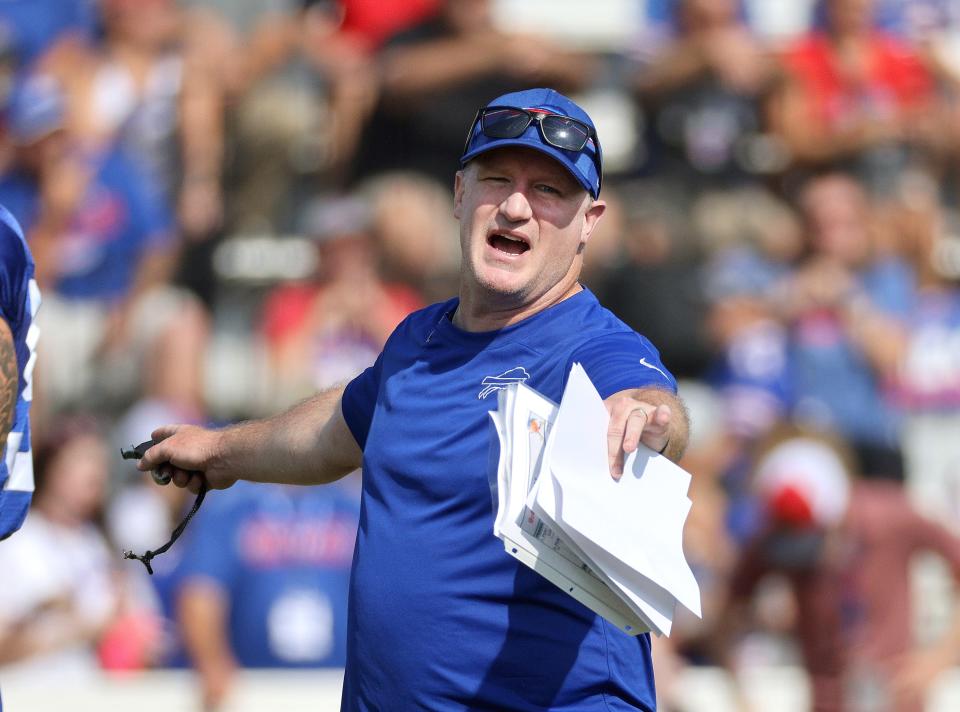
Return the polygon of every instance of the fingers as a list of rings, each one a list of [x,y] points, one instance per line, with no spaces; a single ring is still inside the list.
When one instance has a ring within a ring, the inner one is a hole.
[[[204,477],[201,473],[176,469],[172,474],[171,480],[175,486],[182,488],[186,488],[194,494],[198,494],[201,487],[204,481]]]
[[[155,444],[147,450],[137,464],[138,469],[142,471],[159,471],[159,466],[170,459],[167,449],[162,442],[175,434],[181,426],[177,425],[166,425],[156,429],[150,434]]]
[[[151,434],[152,439],[156,442],[163,440],[175,434],[182,426],[178,424],[171,424],[158,427]]]
[[[669,429],[672,417],[672,412],[669,405],[661,404],[654,409],[649,415],[648,422],[641,435],[640,442],[656,452],[660,452],[667,444],[669,437]]]
[[[608,441],[608,461],[612,477],[618,481],[622,475],[626,455],[635,451],[641,443],[657,452],[661,451],[668,441],[669,428],[672,415],[670,407],[664,404],[658,406],[629,398],[607,402],[610,415],[607,437]]]

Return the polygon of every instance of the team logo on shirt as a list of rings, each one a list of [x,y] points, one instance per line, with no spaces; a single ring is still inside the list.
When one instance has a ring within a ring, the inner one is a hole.
[[[483,388],[478,395],[478,399],[484,399],[493,392],[504,389],[511,384],[518,383],[522,383],[528,380],[530,376],[528,372],[522,367],[518,366],[508,370],[496,376],[487,376],[482,381]]]

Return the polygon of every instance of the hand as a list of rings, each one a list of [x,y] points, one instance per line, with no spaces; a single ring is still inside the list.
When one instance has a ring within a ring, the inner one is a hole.
[[[197,494],[204,480],[211,489],[224,489],[233,485],[239,477],[228,472],[223,464],[222,449],[223,431],[210,430],[190,425],[167,425],[153,430],[152,437],[156,444],[148,449],[137,465],[138,469],[145,472],[155,470],[164,475],[169,475],[173,484]]]
[[[855,280],[849,269],[832,258],[818,256],[799,269],[794,278],[793,285],[797,303],[801,310],[817,308],[834,308],[843,304],[854,291],[856,284]]]
[[[663,404],[655,405],[636,396],[634,391],[622,391],[607,398],[604,402],[610,416],[607,435],[609,464],[612,477],[617,481],[622,476],[625,456],[637,450],[640,442],[656,452],[661,452],[669,442],[669,433],[673,414],[669,405]]]

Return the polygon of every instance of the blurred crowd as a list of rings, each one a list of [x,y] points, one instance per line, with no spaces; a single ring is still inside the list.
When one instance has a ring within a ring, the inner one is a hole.
[[[692,413],[693,441],[682,465],[695,475],[685,548],[703,588],[705,620],[680,619],[671,638],[654,641],[663,710],[681,710],[671,683],[687,665],[723,665],[735,672],[780,663],[806,666],[815,710],[917,710],[937,674],[960,661],[960,437],[960,1],[944,0],[434,0],[6,0],[0,8],[0,200],[22,223],[34,256],[43,297],[33,419],[38,491],[26,527],[0,549],[0,667],[43,676],[191,665],[199,671],[204,706],[213,710],[227,698],[236,667],[337,666],[344,660],[345,602],[359,507],[358,474],[328,489],[241,485],[212,495],[181,542],[155,561],[153,578],[118,553],[160,545],[190,504],[184,493],[143,478],[114,453],[166,422],[224,423],[274,412],[370,366],[391,330],[411,311],[455,292],[458,266],[457,227],[451,215],[453,175],[475,109],[501,93],[549,85],[576,96],[594,117],[604,144],[606,217],[587,249],[584,282],[605,305],[659,347]]]

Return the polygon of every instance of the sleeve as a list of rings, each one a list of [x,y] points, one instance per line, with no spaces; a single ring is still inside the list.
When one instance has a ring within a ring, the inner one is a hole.
[[[349,383],[344,391],[341,404],[343,416],[349,428],[360,448],[364,449],[377,402],[382,376],[383,352],[381,352],[374,364],[366,369]]]
[[[645,338],[634,332],[619,332],[592,339],[575,349],[566,367],[565,374],[569,374],[572,364],[578,362],[583,366],[597,390],[604,399],[622,390],[647,387],[657,387],[677,393],[677,382],[663,364],[655,347]]]
[[[19,227],[10,213],[4,209],[0,208],[0,258],[0,315],[8,324],[21,322],[26,301],[26,284],[29,278],[29,264]]]

